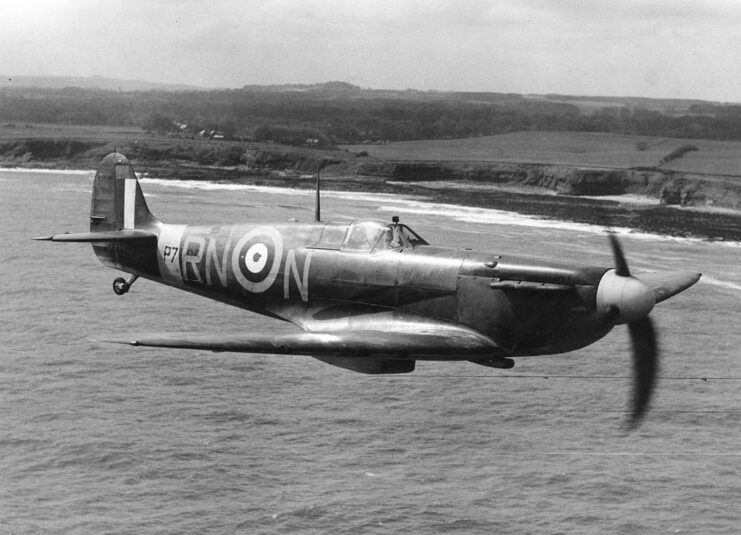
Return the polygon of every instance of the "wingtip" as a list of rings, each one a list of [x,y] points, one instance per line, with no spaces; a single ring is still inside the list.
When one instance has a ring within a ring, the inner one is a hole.
[[[32,240],[43,241],[65,241],[62,239],[71,235],[70,233],[65,231],[66,232],[45,236],[33,237]]]
[[[98,338],[89,337],[87,341],[98,343],[105,343],[126,345],[137,346],[139,345],[139,341],[125,338],[107,337],[96,337]]]

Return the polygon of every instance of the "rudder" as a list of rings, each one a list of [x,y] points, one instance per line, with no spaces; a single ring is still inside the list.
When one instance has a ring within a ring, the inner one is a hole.
[[[160,274],[157,264],[157,237],[163,224],[152,215],[148,208],[132,165],[122,153],[114,152],[106,156],[99,165],[93,183],[91,204],[89,237],[94,251],[99,260],[105,265],[137,275],[156,277]],[[92,241],[96,235],[107,238],[100,241]]]
[[[148,208],[133,168],[129,161],[123,154],[115,152],[106,156],[101,162],[98,168],[93,182],[90,219],[90,232],[115,231],[126,229],[149,229],[154,230],[159,222],[151,213]]]

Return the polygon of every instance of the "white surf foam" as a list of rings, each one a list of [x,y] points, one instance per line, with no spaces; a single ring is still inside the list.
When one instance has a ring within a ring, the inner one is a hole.
[[[549,219],[495,209],[479,208],[446,204],[428,203],[417,201],[407,201],[404,206],[382,206],[377,209],[384,212],[398,212],[422,215],[432,215],[446,217],[459,221],[468,223],[555,229],[557,230],[583,232],[593,234],[602,234],[608,231],[633,238],[650,241],[669,241],[685,243],[709,243],[735,247],[741,247],[741,241],[724,241],[712,242],[699,238],[669,236],[656,233],[650,233],[624,227],[608,227],[592,224]]]
[[[273,194],[314,197],[315,189],[300,189],[272,186],[267,186],[221,182],[213,182],[201,180],[176,180],[144,177],[139,179],[141,183],[170,187],[176,187],[184,189],[196,189],[208,191],[240,191]],[[382,200],[399,200],[399,196],[395,194],[381,193],[371,193],[347,191],[322,191],[320,196],[328,198],[337,198],[347,200],[355,200],[372,202]],[[409,196],[403,199],[415,199],[415,197]]]
[[[727,281],[720,280],[709,276],[703,275],[701,281],[702,283],[739,292],[741,292],[741,284],[736,283]]]
[[[147,184],[156,185],[164,187],[174,187],[184,189],[211,191],[238,191],[268,193],[287,195],[308,195],[308,191],[276,187],[239,184],[220,182],[213,182],[202,180],[187,180],[189,181],[143,177],[138,180],[143,184]]]
[[[380,212],[390,212],[445,217],[461,222],[477,224],[529,227],[596,234],[602,234],[609,231],[636,239],[651,241],[669,241],[683,243],[700,243],[734,247],[741,247],[741,241],[710,241],[700,238],[667,236],[661,234],[644,232],[624,227],[607,227],[598,225],[550,219],[501,210],[423,201],[418,197],[393,194],[346,191],[322,191],[322,197],[366,202],[385,203],[376,209]],[[204,181],[206,180],[179,180],[152,178],[142,178],[141,183],[161,186],[212,191],[239,191],[283,195],[313,197],[315,193],[311,188],[303,190],[281,187]]]
[[[5,172],[36,174],[50,174],[73,175],[78,175],[83,176],[88,175],[92,178],[95,174],[95,170],[64,170],[56,169],[34,168],[25,168],[10,167],[6,168],[0,168],[0,173],[7,173]]]

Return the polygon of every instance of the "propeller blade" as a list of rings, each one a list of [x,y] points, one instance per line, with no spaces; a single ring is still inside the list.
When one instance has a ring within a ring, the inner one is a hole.
[[[634,429],[639,425],[647,410],[650,402],[658,371],[658,345],[657,338],[653,324],[650,318],[646,316],[628,324],[633,350],[634,383],[631,413],[628,425],[630,430]]]
[[[608,235],[612,249],[615,263],[616,274],[625,277],[630,277],[630,272],[620,244],[617,236],[613,233],[609,233]]]
[[[633,355],[634,380],[628,429],[633,430],[640,424],[649,407],[658,372],[658,345],[656,332],[652,320],[647,316],[657,300],[656,290],[631,276],[620,242],[614,233],[608,234],[614,258],[615,266],[614,274],[617,278],[608,278],[604,283],[601,302],[598,287],[598,300],[609,313],[615,314],[615,310],[627,323],[631,340]],[[683,277],[665,292],[669,294],[678,287],[678,291],[694,283],[699,277]],[[663,288],[659,288],[659,297],[663,296]]]

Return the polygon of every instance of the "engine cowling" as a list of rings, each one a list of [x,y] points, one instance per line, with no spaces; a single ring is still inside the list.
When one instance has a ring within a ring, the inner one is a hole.
[[[618,319],[617,323],[629,323],[645,317],[653,308],[656,302],[653,290],[640,280],[631,276],[618,275],[615,269],[610,269],[602,276],[597,289],[596,301],[597,311],[605,313],[616,313]]]

